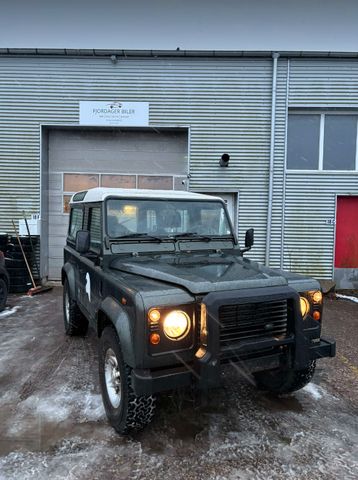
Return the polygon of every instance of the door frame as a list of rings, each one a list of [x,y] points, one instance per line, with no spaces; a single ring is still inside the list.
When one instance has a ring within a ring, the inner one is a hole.
[[[335,277],[335,265],[336,249],[337,231],[336,233],[337,227],[337,221],[338,201],[338,197],[354,197],[358,199],[358,194],[356,193],[336,193],[335,196],[334,218],[334,236],[333,247],[333,251],[332,260],[333,258],[332,267],[332,278],[334,281]]]

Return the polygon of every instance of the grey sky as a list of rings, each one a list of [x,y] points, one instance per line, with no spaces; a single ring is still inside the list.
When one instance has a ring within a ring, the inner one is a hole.
[[[358,0],[134,0],[128,1],[116,0],[60,0],[0,0],[1,11],[0,20],[0,47],[21,48],[27,47],[58,48],[174,49],[178,47],[184,50],[289,50],[358,51]]]

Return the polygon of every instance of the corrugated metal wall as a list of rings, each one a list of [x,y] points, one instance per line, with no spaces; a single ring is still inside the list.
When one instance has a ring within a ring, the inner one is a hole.
[[[150,103],[150,126],[190,126],[190,188],[197,191],[239,191],[239,234],[242,241],[245,230],[252,226],[256,231],[256,244],[249,256],[264,261],[270,140],[272,61],[270,57],[258,58],[121,58],[113,65],[109,58],[73,57],[20,57],[2,56],[0,63],[0,230],[10,230],[10,219],[19,217],[23,208],[29,213],[39,211],[40,197],[40,124],[78,124],[78,101],[83,100],[99,100],[146,101]],[[358,174],[353,172],[342,173],[322,172],[302,173],[284,172],[286,150],[287,108],[356,108],[358,104],[358,61],[336,59],[291,59],[288,96],[287,89],[288,59],[280,58],[278,62],[273,211],[270,264],[278,268],[281,263],[286,268],[327,278],[331,277],[334,251],[334,226],[325,222],[335,217],[335,194],[358,194]],[[223,152],[231,154],[230,166],[226,169],[218,167],[218,161]],[[285,218],[284,232],[281,224]],[[281,255],[282,238],[284,251]]]
[[[190,126],[191,189],[209,192],[211,187],[236,190],[240,191],[239,228],[241,239],[246,229],[252,226],[256,229],[256,243],[251,256],[259,260],[264,259],[270,131],[270,112],[272,63],[270,58],[240,59],[120,59],[117,64],[112,64],[110,58],[24,57],[0,57],[0,188],[2,193],[0,202],[0,230],[10,230],[10,218],[18,218],[23,208],[28,212],[39,211],[40,187],[40,124],[78,124],[78,100],[99,100],[146,101],[150,103],[150,126]],[[231,154],[230,167],[226,170],[218,166],[219,159],[224,152]]]
[[[325,222],[335,219],[335,209],[336,195],[358,194],[358,172],[312,172],[308,173],[287,171],[284,244],[284,268],[310,274],[320,278],[332,278],[335,226]],[[358,60],[301,60],[295,59],[290,62],[289,108],[305,107],[330,109],[335,108],[356,108],[358,104]]]

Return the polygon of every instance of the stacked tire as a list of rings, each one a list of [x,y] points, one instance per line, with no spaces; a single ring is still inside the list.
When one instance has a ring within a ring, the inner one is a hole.
[[[7,245],[8,243],[8,235],[5,233],[0,233],[0,251],[2,251],[5,255]]]
[[[10,237],[10,242],[7,244],[5,254],[5,264],[10,277],[10,293],[26,293],[32,285],[31,281],[22,252],[16,237]],[[33,262],[33,256],[30,241],[28,237],[25,236],[20,238],[21,243],[28,262],[31,269]],[[37,241],[37,238],[33,236],[32,241],[34,247]]]

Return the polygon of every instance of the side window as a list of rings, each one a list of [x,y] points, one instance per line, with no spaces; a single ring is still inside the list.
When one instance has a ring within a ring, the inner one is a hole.
[[[320,115],[289,115],[288,120],[287,158],[287,169],[308,170],[318,170],[319,154],[320,118]]]
[[[89,220],[90,242],[90,248],[95,250],[99,250],[101,246],[101,225],[102,227],[101,218],[101,207],[93,207],[89,209]]]
[[[314,170],[319,171],[326,170],[330,171],[339,170],[358,170],[357,132],[358,122],[358,115],[354,114],[332,114],[328,113],[312,114],[303,114],[293,113],[288,116],[287,149],[287,168],[295,170]]]
[[[74,241],[76,238],[77,231],[82,229],[83,223],[83,209],[78,207],[71,209],[70,222],[68,234],[69,239]]]
[[[357,116],[345,115],[326,115],[325,118],[324,139],[323,162],[323,170],[355,170],[357,126]]]

